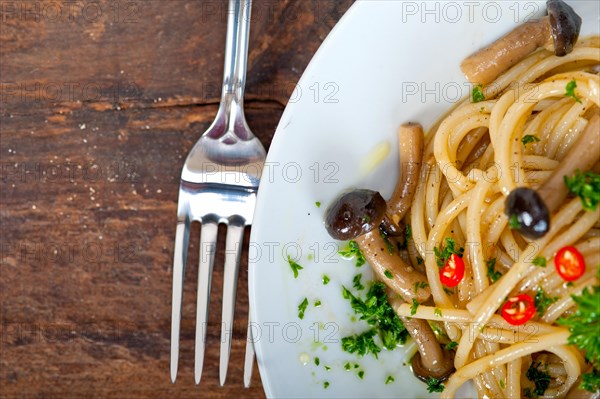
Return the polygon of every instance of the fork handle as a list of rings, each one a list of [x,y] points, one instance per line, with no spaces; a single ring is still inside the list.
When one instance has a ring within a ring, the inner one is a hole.
[[[232,102],[237,103],[242,109],[244,91],[246,76],[248,45],[251,10],[251,0],[230,0],[228,8],[228,16],[224,70],[222,94],[222,102],[230,106]]]

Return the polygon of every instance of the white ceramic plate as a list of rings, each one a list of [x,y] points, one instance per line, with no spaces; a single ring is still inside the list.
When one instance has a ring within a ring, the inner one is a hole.
[[[352,287],[352,277],[360,272],[365,280],[371,276],[368,265],[356,269],[352,261],[342,259],[335,253],[346,244],[330,239],[323,226],[324,212],[332,200],[343,190],[353,187],[376,189],[388,199],[397,178],[398,161],[395,134],[397,127],[405,121],[419,121],[427,129],[454,104],[471,91],[458,66],[462,59],[510,30],[523,21],[544,14],[545,1],[516,1],[477,2],[419,1],[359,1],[348,11],[323,44],[304,73],[282,117],[270,149],[261,182],[252,232],[249,278],[254,339],[262,381],[267,396],[281,398],[317,397],[321,398],[430,397],[424,384],[415,379],[405,362],[404,349],[380,353],[378,360],[369,355],[363,358],[341,351],[341,337],[368,330],[365,322],[352,321],[353,311],[341,294],[341,285]],[[594,1],[570,1],[584,19],[583,33],[598,33],[599,3]],[[288,255],[303,267],[296,280],[287,261]],[[310,301],[303,320],[298,318],[298,306],[305,297]],[[373,153],[387,154],[381,162],[373,166]],[[343,370],[346,362],[360,365],[360,369]],[[475,395],[467,386],[459,396]],[[327,286],[322,284],[323,274],[332,280]],[[395,383],[384,384],[388,375],[394,376]],[[317,308],[312,305],[317,299],[323,304]],[[358,377],[358,370],[364,370],[364,379]]]

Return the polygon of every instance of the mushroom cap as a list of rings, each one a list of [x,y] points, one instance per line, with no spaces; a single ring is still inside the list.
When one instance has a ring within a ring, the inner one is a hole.
[[[453,352],[443,349],[443,358],[434,370],[429,370],[423,365],[420,352],[418,352],[414,355],[411,363],[413,372],[416,377],[422,381],[427,382],[430,377],[432,377],[442,382],[448,379],[455,370],[454,363],[454,356]]]
[[[580,31],[582,22],[582,18],[573,10],[573,8],[561,0],[547,0],[547,8],[551,27],[551,31],[554,44],[555,54],[560,57],[567,55],[572,51],[574,46],[577,41]]]
[[[380,194],[376,191],[361,189],[356,189],[341,195],[336,199],[332,205],[328,208],[325,219],[325,225],[328,232],[332,238],[340,240],[350,240],[365,234],[378,227],[382,221],[386,211],[386,202]]]

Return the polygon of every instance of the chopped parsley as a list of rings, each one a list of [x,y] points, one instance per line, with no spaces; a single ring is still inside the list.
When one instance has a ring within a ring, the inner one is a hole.
[[[496,258],[492,258],[486,261],[487,271],[487,275],[490,279],[490,283],[494,283],[502,277],[502,273],[499,273],[501,272],[495,270],[495,268]]]
[[[582,375],[583,382],[581,386],[583,389],[596,388],[600,386],[600,375],[597,370],[600,370],[600,334],[597,333],[600,331],[600,286],[596,285],[590,288],[586,287],[580,295],[571,295],[577,306],[577,310],[569,316],[558,320],[558,324],[568,327],[571,334],[568,339],[568,343],[576,346],[580,349],[585,352],[585,357],[593,365],[593,371]]]
[[[412,300],[411,311],[411,316],[416,314],[417,309],[419,305],[419,304],[414,297]]]
[[[540,140],[537,136],[533,135],[526,135],[522,137],[521,142],[525,145],[536,142],[539,142]]]
[[[480,84],[473,87],[471,95],[472,103],[477,103],[485,100],[486,99],[482,89],[482,85]]]
[[[395,380],[393,376],[390,375],[386,378],[385,383],[386,385],[394,382]]]
[[[521,224],[516,214],[514,214],[510,216],[509,221],[509,225],[510,229],[515,230],[520,230],[521,228]]]
[[[430,376],[427,381],[427,389],[429,393],[438,392],[443,392],[443,391],[445,387],[440,380]]]
[[[442,313],[441,309],[437,308],[435,308],[434,311],[434,315],[438,317],[442,317]]]
[[[505,389],[505,384],[504,379],[500,379],[499,383],[501,388],[504,389]]]
[[[581,98],[576,95],[575,90],[577,86],[575,79],[574,79],[567,83],[567,84],[565,88],[565,97],[572,97],[576,102],[581,103]]]
[[[324,367],[326,371],[330,371],[331,369],[331,367],[326,365]]]
[[[316,300],[314,303],[314,307],[320,307],[322,303],[320,300]]]
[[[361,379],[365,378],[364,377],[365,372],[363,370],[359,370],[361,371],[358,371],[357,376]]]
[[[539,267],[546,267],[547,265],[547,261],[545,257],[541,256],[538,256],[533,259],[532,264]]]
[[[455,349],[458,345],[459,344],[455,341],[451,341],[451,342],[445,345],[445,349],[450,350],[451,350]]]
[[[410,224],[407,224],[405,228],[404,238],[404,242],[397,242],[396,245],[399,251],[400,250],[405,250],[408,248],[408,244],[409,240],[412,238],[412,230]]]
[[[319,208],[321,207],[321,202],[317,201],[316,203],[315,201],[315,205]]]
[[[414,285],[414,289],[415,295],[417,294],[419,289],[424,289],[428,287],[429,287],[428,283],[423,281],[416,281]]]
[[[343,287],[343,295],[345,299],[349,300],[355,313],[360,315],[359,319],[367,322],[371,327],[368,331],[358,336],[354,336],[342,338],[342,346],[344,350],[352,353],[356,352],[361,356],[372,351],[375,355],[381,350],[373,340],[373,336],[377,335],[386,349],[393,350],[397,345],[405,343],[408,337],[408,333],[403,324],[387,301],[387,295],[385,291],[385,284],[378,282],[371,285],[364,300],[352,294],[347,288]]]
[[[378,354],[382,349],[377,345],[373,339],[376,333],[375,329],[371,329],[361,334],[356,334],[352,336],[343,337],[341,341],[342,347],[343,350],[350,353],[356,353],[361,356],[371,353],[378,359]]]
[[[416,259],[418,265],[422,265],[423,263],[423,258],[422,258],[419,256],[417,256]]]
[[[550,375],[547,371],[547,366],[545,371],[539,369],[540,363],[531,362],[532,363],[526,373],[526,377],[535,384],[535,389],[529,394],[533,393],[533,397],[542,396],[546,390],[549,386],[551,379]]]
[[[549,297],[541,287],[539,287],[535,296],[534,301],[535,307],[540,317],[544,314],[548,307],[559,299],[559,297]]]
[[[389,254],[393,254],[394,250],[394,247],[390,240],[388,236],[384,231],[380,230],[380,234],[385,243],[387,249]]]
[[[454,292],[448,288],[447,287],[443,287],[444,292],[448,295],[450,296],[455,294],[454,293]]]
[[[323,285],[327,285],[330,281],[330,279],[327,275],[323,275],[322,280]]]
[[[600,372],[593,368],[592,372],[583,374],[582,377],[582,382],[579,388],[586,390],[590,392],[596,392],[600,390]]]
[[[364,265],[365,261],[364,256],[357,243],[353,240],[348,242],[348,247],[338,252],[342,257],[350,259],[355,258],[357,267]]]
[[[357,290],[362,290],[365,288],[361,283],[362,274],[357,274],[353,279],[353,287]]]
[[[349,371],[351,368],[351,366],[349,362],[346,362],[343,367],[344,367],[344,370]]]
[[[293,260],[292,260],[290,256],[288,254],[288,262],[292,270],[295,279],[296,278],[298,277],[298,271],[303,269],[303,267]]]
[[[315,365],[318,366],[320,365],[320,361],[319,357],[315,357],[314,360]]]
[[[305,297],[303,301],[298,305],[298,317],[301,319],[305,318],[304,317],[304,315],[308,305],[308,301],[306,297]]]
[[[564,176],[564,180],[565,184],[570,191],[572,193],[580,197],[582,202],[583,208],[588,211],[595,211],[600,201],[600,174],[597,174],[590,171],[583,173],[578,169],[573,177]]]
[[[327,389],[330,385],[331,384],[327,381],[326,380],[323,384],[324,389]]]
[[[436,246],[434,249],[434,251],[436,258],[436,262],[439,267],[443,267],[448,259],[452,254],[456,254],[458,256],[462,258],[464,252],[464,248],[460,247],[461,248],[456,249],[456,245],[455,241],[451,238],[445,238],[445,247],[443,244],[439,250]]]
[[[384,273],[385,276],[389,279],[393,279],[393,277],[392,273],[388,270],[386,269]]]

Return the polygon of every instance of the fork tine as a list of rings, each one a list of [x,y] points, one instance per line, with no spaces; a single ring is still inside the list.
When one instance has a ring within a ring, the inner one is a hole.
[[[196,384],[200,383],[203,366],[208,316],[208,308],[210,296],[211,279],[213,268],[218,228],[218,224],[213,221],[202,222],[198,282],[196,321],[195,350],[195,380]]]
[[[220,367],[219,371],[220,381],[220,385],[223,386],[226,380],[228,363],[230,355],[230,349],[233,330],[232,325],[233,321],[239,265],[244,229],[244,223],[237,220],[231,220],[227,230],[225,258],[223,293],[222,318],[221,343],[220,350]]]
[[[254,346],[254,341],[252,331],[252,326],[250,316],[250,310],[249,308],[248,322],[247,337],[245,357],[244,368],[244,387],[249,388],[251,384],[252,374],[254,362],[255,353]]]
[[[174,250],[173,271],[172,311],[171,342],[171,354],[170,371],[172,384],[174,383],[177,376],[179,352],[180,327],[182,307],[183,289],[183,284],[189,239],[189,221],[187,218],[183,220],[178,220],[177,224]]]

